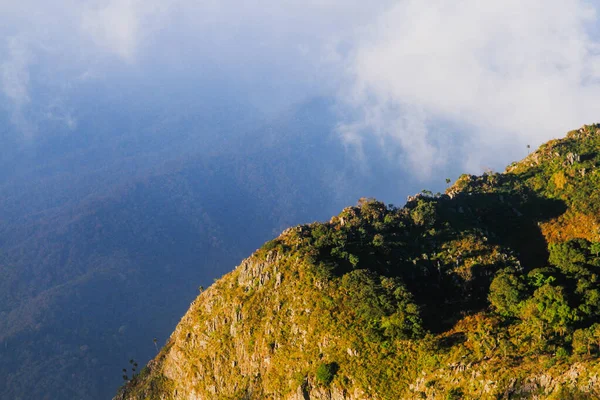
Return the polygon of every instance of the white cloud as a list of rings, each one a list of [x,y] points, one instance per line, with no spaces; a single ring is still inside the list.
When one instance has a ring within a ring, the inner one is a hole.
[[[51,115],[45,112],[54,99],[41,100],[36,91],[43,85],[45,93],[60,92],[63,97],[68,95],[64,87],[73,88],[96,79],[109,80],[118,77],[124,85],[125,75],[137,83],[144,79],[148,82],[174,82],[185,80],[223,81],[250,96],[256,96],[255,103],[270,103],[265,107],[284,107],[307,96],[330,91],[334,84],[331,73],[324,79],[325,65],[332,65],[331,53],[325,49],[334,48],[342,38],[351,36],[355,26],[370,20],[392,2],[385,0],[375,7],[358,0],[340,1],[293,0],[282,2],[263,0],[252,3],[235,0],[68,0],[49,2],[38,0],[22,0],[18,2],[0,2],[0,35],[25,38],[29,52],[36,60],[35,65],[25,64],[16,65],[10,52],[0,49],[0,62],[8,61],[19,70],[23,78],[29,76],[29,83],[22,79],[21,92],[29,96],[31,110],[38,110],[38,116]],[[17,88],[13,79],[10,87],[5,84],[1,89],[14,108],[20,108],[15,97]]]
[[[24,108],[31,102],[29,91],[30,78],[29,67],[32,57],[25,39],[17,36],[13,36],[5,39],[5,43],[2,43],[6,55],[0,59],[0,87],[4,95],[9,101],[12,106],[9,111],[11,115],[11,120],[23,133],[28,138],[32,136],[35,130],[34,125],[29,122],[24,114]]]
[[[593,32],[597,19],[598,1],[570,0],[483,1],[475,0],[382,0],[373,5],[361,0],[290,0],[286,1],[260,0],[251,3],[238,0],[58,0],[53,2],[24,0],[0,2],[0,34],[10,39],[0,50],[1,91],[15,110],[39,108],[39,115],[63,115],[66,126],[77,117],[77,105],[68,101],[69,90],[53,89],[77,87],[99,79],[108,81],[117,75],[158,82],[215,78],[244,88],[241,92],[257,97],[257,103],[288,104],[314,94],[338,94],[340,103],[354,107],[356,118],[340,120],[340,132],[350,146],[358,147],[366,141],[377,142],[386,154],[425,176],[453,159],[448,149],[459,150],[446,132],[461,131],[461,141],[470,147],[463,162],[471,169],[504,164],[527,144],[534,145],[571,129],[598,119],[596,103],[600,95],[600,65],[598,32]],[[38,99],[35,85],[52,85],[46,93],[61,92],[60,101]],[[46,113],[57,102],[66,111]]]
[[[124,61],[133,62],[140,47],[149,36],[162,28],[163,20],[169,13],[174,4],[174,0],[107,0],[83,8],[81,12],[81,28],[84,33],[88,34],[97,45],[121,57]]]
[[[430,163],[432,154],[437,157],[434,143],[439,140],[436,130],[424,126],[423,121],[434,119],[450,121],[469,133],[467,142],[474,147],[466,164],[475,170],[485,164],[498,162],[497,156],[527,143],[536,144],[583,124],[597,121],[600,116],[597,100],[600,96],[599,43],[587,30],[596,20],[596,12],[591,3],[574,0],[510,0],[498,2],[434,0],[430,1],[408,0],[398,2],[393,8],[378,18],[358,41],[355,51],[349,61],[350,88],[343,93],[362,115],[359,133],[375,135],[396,141],[404,152],[413,155],[409,161],[415,167],[415,160],[422,168]]]
[[[20,108],[30,101],[28,90],[30,77],[28,67],[31,57],[31,55],[24,40],[18,37],[8,37],[5,43],[7,56],[0,65],[0,80],[2,85],[2,89],[6,96]]]
[[[99,9],[87,10],[84,14],[82,20],[82,28],[90,34],[96,43],[114,52],[126,60],[130,61],[134,58],[136,48],[138,44],[139,24],[136,5],[136,1],[132,0],[113,0]]]

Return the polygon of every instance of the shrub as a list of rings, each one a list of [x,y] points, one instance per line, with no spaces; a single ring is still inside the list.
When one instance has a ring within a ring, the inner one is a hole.
[[[512,274],[501,272],[495,277],[490,286],[490,290],[488,298],[492,306],[498,314],[507,317],[518,315],[521,301],[525,298],[525,286],[518,277]]]
[[[459,388],[456,387],[449,390],[446,395],[446,400],[459,400],[463,398],[463,390],[460,388]]]
[[[330,363],[324,363],[320,364],[316,371],[316,375],[317,381],[325,385],[329,385],[332,381],[337,373],[339,369],[339,365],[334,362]]]

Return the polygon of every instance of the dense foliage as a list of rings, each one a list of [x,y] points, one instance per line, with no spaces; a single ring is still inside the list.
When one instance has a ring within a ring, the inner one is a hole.
[[[142,398],[147,395],[154,376],[165,379],[165,370],[178,390],[204,394],[211,386],[221,398],[284,398],[299,388],[306,394],[322,385],[348,393],[362,392],[364,398],[494,398],[528,396],[534,394],[559,398],[596,398],[600,393],[594,377],[600,370],[600,281],[600,126],[588,126],[570,133],[566,139],[549,142],[520,163],[511,165],[505,173],[487,173],[481,176],[464,175],[444,194],[423,193],[411,198],[402,209],[370,199],[362,199],[356,207],[348,207],[330,221],[295,227],[263,246],[248,261],[200,296],[169,342],[174,354],[186,354],[186,366],[177,361],[180,375],[175,374],[166,349],[147,379],[131,385],[121,394],[126,398]],[[186,369],[204,371],[204,378],[218,371],[222,377],[185,383]],[[214,351],[236,367],[226,371],[213,358]],[[236,392],[218,380],[236,380]],[[254,359],[268,358],[268,364],[245,364]],[[230,308],[238,309],[230,325]],[[198,345],[185,338],[193,332]],[[540,379],[540,365],[547,371]],[[178,398],[173,392],[159,394]],[[577,380],[571,377],[577,368]]]
[[[121,370],[132,357],[143,364],[157,354],[152,338],[162,345],[197,293],[200,284],[207,286],[284,227],[314,218],[326,218],[357,195],[341,191],[341,170],[347,167],[357,188],[368,186],[354,175],[341,144],[333,135],[330,125],[334,123],[323,100],[301,105],[271,119],[237,105],[219,104],[214,96],[205,96],[205,104],[198,106],[196,92],[192,99],[169,95],[166,103],[143,104],[121,100],[118,107],[95,93],[93,102],[83,106],[75,131],[55,132],[45,124],[34,139],[12,146],[7,139],[9,123],[0,109],[2,147],[0,165],[0,399],[108,399],[123,382]],[[334,174],[338,179],[335,183],[323,178]]]

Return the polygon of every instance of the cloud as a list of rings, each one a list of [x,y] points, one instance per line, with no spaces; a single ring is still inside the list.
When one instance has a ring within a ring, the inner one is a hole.
[[[21,107],[30,101],[28,90],[29,80],[29,74],[28,67],[31,57],[26,45],[22,39],[18,37],[8,37],[5,43],[7,55],[6,59],[0,64],[0,73],[3,92],[10,99],[18,106]]]
[[[331,93],[334,81],[330,66],[339,61],[333,49],[354,31],[355,26],[365,24],[393,2],[386,0],[374,7],[357,0],[339,1],[293,0],[282,2],[263,0],[251,3],[235,0],[208,0],[199,2],[190,0],[61,0],[50,3],[39,0],[0,3],[0,35],[22,38],[23,46],[36,62],[19,64],[10,50],[0,49],[0,62],[8,63],[12,72],[19,70],[21,97],[29,96],[29,109],[40,118],[55,114],[45,111],[55,103],[61,103],[76,113],[76,104],[68,103],[69,91],[76,91],[79,86],[102,80],[106,87],[114,85],[128,91],[126,86],[145,85],[177,84],[181,82],[221,82],[248,97],[261,109],[280,109],[309,96]],[[24,109],[16,97],[16,80],[11,77],[11,83],[0,88],[13,109]],[[40,96],[39,92],[60,94],[60,101]],[[37,118],[21,113],[31,122]]]
[[[428,172],[433,158],[443,157],[446,152],[437,144],[447,132],[432,127],[431,121],[443,121],[456,126],[468,136],[460,138],[471,148],[465,151],[467,167],[476,170],[487,164],[505,164],[507,153],[515,155],[528,143],[535,144],[563,134],[568,130],[599,119],[597,100],[600,96],[600,44],[590,29],[597,21],[597,4],[574,0],[510,0],[499,2],[433,0],[429,1],[408,0],[399,2],[370,25],[356,41],[354,52],[347,60],[348,86],[344,88],[343,95],[359,114],[358,122],[342,125],[345,135],[354,126],[353,136],[374,137],[399,144],[398,154],[409,154],[407,163],[417,170]]]
[[[97,44],[113,51],[124,59],[130,61],[135,57],[135,51],[138,43],[139,27],[139,23],[134,0],[125,0],[119,1],[115,0],[98,9],[86,10],[82,18],[82,28],[89,33]]]
[[[156,85],[156,96],[163,96],[168,86],[184,83],[191,93],[203,93],[205,82],[222,85],[224,93],[231,88],[259,108],[277,110],[316,95],[337,95],[341,108],[349,107],[352,111],[340,114],[339,136],[352,148],[376,144],[381,153],[425,177],[457,160],[474,172],[485,166],[498,167],[526,153],[525,144],[536,145],[567,130],[597,120],[596,104],[600,94],[600,48],[596,1],[572,0],[508,0],[501,2],[470,0],[381,0],[374,5],[358,0],[258,0],[251,3],[238,0],[58,0],[51,3],[39,0],[0,3],[0,33],[6,40],[0,47],[0,89],[20,124],[37,120],[29,114],[64,122],[65,126],[76,127],[78,103],[69,97],[79,87],[101,81],[103,87],[124,88],[128,85]],[[54,94],[56,98],[40,97],[39,92]],[[371,154],[362,150],[363,161]]]
[[[35,130],[34,126],[30,123],[24,115],[25,108],[30,102],[29,86],[30,80],[29,66],[32,56],[24,39],[16,36],[5,38],[4,49],[6,56],[0,59],[0,88],[12,105],[10,112],[11,114],[11,121],[21,129],[25,136],[30,137]]]
[[[125,61],[130,63],[134,61],[139,50],[149,36],[161,30],[164,22],[175,2],[174,0],[109,0],[83,8],[80,14],[82,32],[89,35],[96,45],[117,55]]]

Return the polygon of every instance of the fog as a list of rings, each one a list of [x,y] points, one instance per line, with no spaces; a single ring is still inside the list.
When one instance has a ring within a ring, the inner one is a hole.
[[[120,371],[132,357],[143,364],[156,354],[152,337],[163,343],[198,292],[198,285],[207,286],[285,228],[328,218],[364,195],[402,206],[407,196],[424,189],[443,191],[447,178],[454,179],[462,172],[479,173],[487,169],[497,170],[527,154],[528,148],[587,123],[596,122],[600,83],[598,2],[569,0],[483,2],[474,0],[380,1],[374,6],[359,0],[258,1],[124,0],[0,0],[0,277],[0,345],[4,350],[0,364],[0,397],[110,398],[122,382]]]
[[[75,130],[80,116],[74,94],[84,85],[114,86],[122,90],[142,86],[162,100],[169,87],[185,82],[189,92],[202,92],[209,82],[211,91],[226,93],[270,116],[304,100],[318,96],[336,97],[339,107],[338,134],[360,161],[365,141],[380,143],[382,154],[425,179],[435,170],[455,161],[454,153],[465,153],[461,167],[476,172],[486,167],[499,168],[522,155],[526,144],[534,145],[596,119],[595,99],[600,94],[597,19],[598,1],[509,1],[500,3],[468,1],[383,1],[372,7],[358,1],[259,1],[255,2],[170,0],[166,1],[26,1],[0,4],[0,80],[5,110],[22,135],[32,140],[45,132],[40,127],[48,119],[62,124],[66,130]]]

